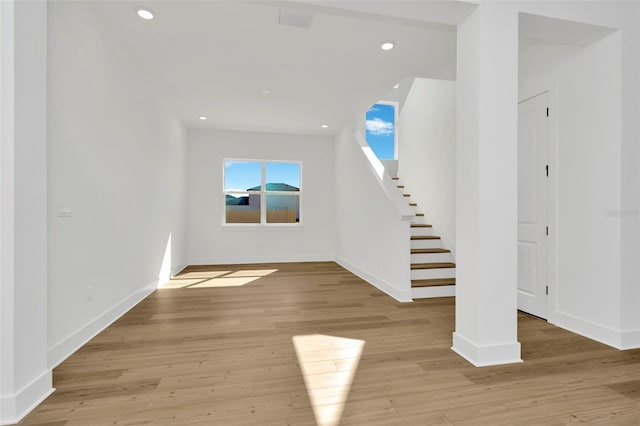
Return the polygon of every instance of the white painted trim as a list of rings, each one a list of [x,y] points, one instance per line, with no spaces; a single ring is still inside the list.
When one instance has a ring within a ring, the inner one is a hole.
[[[48,363],[50,368],[54,368],[93,338],[147,297],[157,289],[158,285],[157,279],[151,283],[117,303],[111,308],[106,311],[62,341],[50,348],[48,352]]]
[[[413,298],[429,298],[446,297],[450,297],[455,296],[455,285],[448,285],[444,286],[422,287],[412,288],[411,292]]]
[[[12,395],[0,397],[0,425],[11,425],[19,422],[29,413],[53,393],[56,389],[51,386],[52,382],[52,370],[45,371],[38,377],[26,386],[16,393]]]
[[[620,349],[625,350],[636,349],[640,349],[640,330],[631,330],[627,331],[621,331],[621,345]]]
[[[400,302],[412,302],[413,300],[409,283],[407,283],[407,289],[401,289],[396,286],[368,273],[362,269],[341,258],[336,258],[335,262],[352,273],[356,275],[367,282],[385,293]]]
[[[282,255],[280,256],[259,256],[237,257],[210,257],[192,258],[188,265],[209,265],[244,264],[277,263],[313,262],[319,262],[334,261],[333,255],[322,255],[294,256]]]
[[[171,275],[172,279],[174,277],[183,270],[189,265],[187,262],[180,262],[178,265],[178,266],[173,267],[171,271]]]
[[[553,324],[559,327],[588,338],[620,350],[635,349],[640,347],[640,330],[632,330],[626,331],[618,330],[599,324],[562,312],[556,312]]]
[[[453,343],[452,350],[475,366],[479,367],[518,363],[523,362],[520,357],[521,349],[519,342],[508,343],[493,345],[479,345],[462,336],[457,332],[453,332]]]

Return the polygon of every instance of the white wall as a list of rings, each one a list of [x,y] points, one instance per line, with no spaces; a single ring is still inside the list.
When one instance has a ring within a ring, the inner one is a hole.
[[[132,65],[133,61],[112,44],[88,5],[80,2],[51,2],[49,17],[48,179],[49,271],[49,363],[54,366],[103,328],[156,288],[163,264],[168,241],[171,236],[171,269],[177,270],[187,262],[184,253],[185,159],[186,153],[184,128],[159,103],[142,73]],[[58,208],[70,208],[72,217],[58,217]]]
[[[576,11],[551,6],[545,11],[538,6],[530,13],[572,18],[623,29],[586,46],[556,45],[536,45],[520,53],[520,100],[549,89],[551,135],[556,157],[550,159],[555,181],[556,216],[551,217],[551,237],[555,242],[557,255],[552,254],[550,276],[551,283],[549,321],[616,347],[623,348],[640,346],[640,297],[638,293],[638,244],[639,232],[638,197],[640,190],[638,175],[639,152],[638,99],[629,93],[638,94],[638,55],[637,4],[603,6],[597,3]]]
[[[410,243],[409,222],[401,219],[401,214],[382,188],[370,166],[367,159],[354,135],[355,127],[346,127],[336,136],[335,158],[336,240],[335,253],[336,261],[351,271],[400,301],[411,301],[411,295],[409,262],[410,256]]]
[[[618,210],[620,206],[620,162],[621,158],[620,133],[620,68],[619,33],[579,51],[568,59],[559,76],[558,94],[557,194],[557,277],[556,310],[559,324],[574,319],[586,321],[605,328],[619,330],[620,290],[620,218],[607,216],[607,210]]]
[[[0,345],[0,424],[15,423],[53,390],[51,372],[47,364],[47,255],[46,246],[47,230],[46,211],[47,189],[47,116],[46,95],[47,3],[42,1],[24,2],[2,1],[0,5],[0,132],[1,136],[0,155]]]
[[[433,225],[435,233],[442,237],[444,246],[455,253],[455,234],[456,160],[456,87],[455,82],[439,80],[416,78],[399,117],[398,128],[399,140],[398,145],[399,175],[413,201],[417,202],[419,210],[425,212],[426,221]]]
[[[235,263],[333,260],[334,230],[334,193],[333,140],[329,137],[196,129],[190,129],[188,148],[188,218],[189,264],[220,264]],[[302,161],[302,191],[301,195],[302,223],[298,225],[273,225],[265,226],[243,225],[224,225],[223,162],[225,158]]]

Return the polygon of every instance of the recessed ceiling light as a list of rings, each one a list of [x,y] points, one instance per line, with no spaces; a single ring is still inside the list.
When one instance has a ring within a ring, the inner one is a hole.
[[[381,44],[381,49],[386,51],[390,50],[394,48],[394,43],[392,42],[385,42]]]
[[[203,121],[207,120],[209,118],[205,116],[199,116],[198,118]]]
[[[394,89],[398,89],[399,87],[399,83],[395,84],[393,87]]]
[[[325,129],[329,127],[329,125],[327,124],[322,124],[321,127]]]
[[[147,20],[152,20],[154,17],[153,13],[151,11],[144,9],[141,9],[137,10],[137,15],[141,18]]]

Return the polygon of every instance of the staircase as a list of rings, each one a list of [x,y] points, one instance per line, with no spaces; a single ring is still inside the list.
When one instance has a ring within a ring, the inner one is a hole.
[[[442,247],[441,237],[433,234],[432,225],[426,223],[424,213],[419,213],[417,203],[412,202],[410,194],[406,192],[405,185],[401,183],[399,177],[392,178],[396,183],[398,189],[407,200],[415,212],[415,216],[411,223],[411,281],[413,298],[427,298],[451,296],[455,296],[455,265],[452,261],[452,253],[447,249]]]

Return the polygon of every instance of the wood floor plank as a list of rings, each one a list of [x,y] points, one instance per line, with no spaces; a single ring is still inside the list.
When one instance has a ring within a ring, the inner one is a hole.
[[[455,321],[454,298],[423,299],[403,304],[392,299],[332,262],[306,262],[289,264],[190,266],[163,288],[159,289],[54,369],[54,385],[58,390],[19,424],[34,426],[167,425],[271,425],[320,426],[461,425],[640,425],[640,350],[620,351],[563,330],[528,315],[518,314],[518,327],[524,364],[476,368],[450,350]]]

